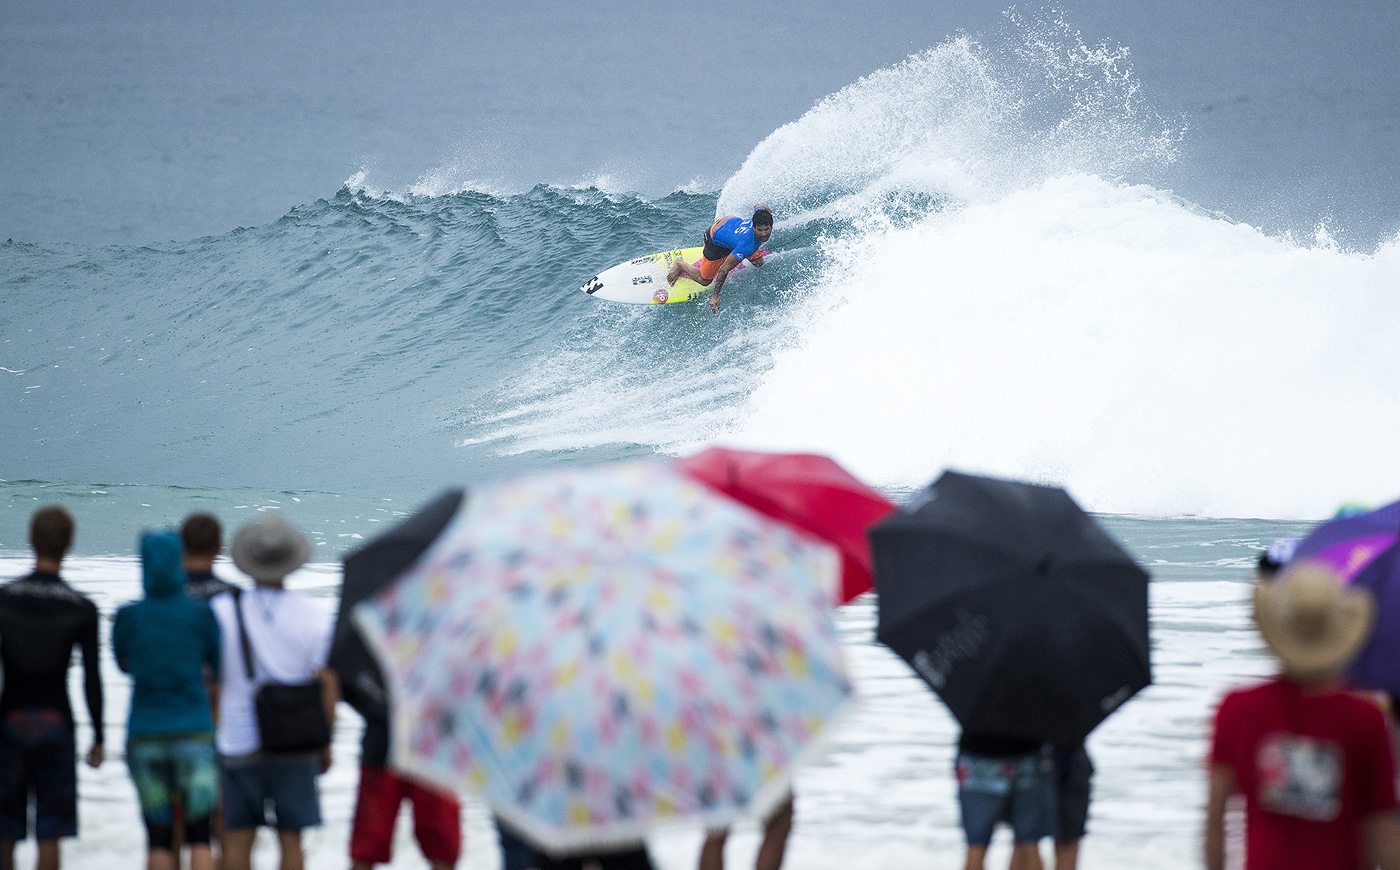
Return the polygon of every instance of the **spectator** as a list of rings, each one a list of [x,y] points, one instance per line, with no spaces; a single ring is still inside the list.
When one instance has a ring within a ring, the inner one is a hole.
[[[1057,827],[1053,755],[1041,743],[996,735],[964,732],[960,737],[955,767],[961,816],[967,846],[965,870],[982,870],[995,826],[1000,821],[1009,822],[1013,830],[1013,848],[1010,866],[1018,870],[1041,870],[1043,864],[1038,848],[1039,839],[1055,835]]]
[[[1246,818],[1245,865],[1253,870],[1304,867],[1314,870],[1354,870],[1358,867],[1400,869],[1400,837],[1392,750],[1382,710],[1344,690],[1339,677],[1370,635],[1375,606],[1368,593],[1348,586],[1322,567],[1306,562],[1285,568],[1275,580],[1254,587],[1254,618],[1268,647],[1281,664],[1282,673],[1270,681],[1226,694],[1217,712],[1211,752],[1204,857],[1208,870],[1222,870],[1226,861],[1224,818],[1228,798],[1243,794]]]
[[[93,602],[59,579],[60,566],[73,541],[74,521],[64,508],[54,505],[38,509],[31,521],[30,542],[36,556],[33,573],[0,587],[0,658],[6,679],[0,697],[0,865],[13,866],[14,843],[28,836],[30,801],[34,803],[34,834],[38,844],[38,870],[56,870],[59,866],[59,838],[77,836],[77,794],[75,726],[66,683],[74,644],[80,647],[83,659],[85,695],[94,739],[85,761],[94,769],[104,761],[103,701],[98,652],[98,612]]]
[[[147,533],[141,540],[143,600],[118,609],[112,627],[112,651],[119,666],[132,677],[133,686],[127,728],[126,761],[137,792],[148,837],[148,870],[176,870],[178,854],[174,847],[174,802],[183,807],[183,842],[191,847],[191,870],[213,870],[214,860],[211,848],[211,816],[216,805],[218,778],[210,700],[205,684],[205,667],[217,682],[220,659],[220,629],[207,603],[182,595],[185,579],[181,564],[181,540],[174,532]]]
[[[790,793],[775,808],[764,821],[764,835],[755,859],[755,870],[779,870],[784,858],[786,846],[792,827],[794,808],[794,796]],[[723,852],[729,831],[725,828],[707,832],[699,860],[699,870],[724,870]]]
[[[281,870],[300,870],[304,861],[300,831],[321,824],[316,777],[331,766],[330,746],[316,754],[274,755],[263,753],[254,706],[254,691],[266,682],[295,683],[319,680],[327,722],[333,722],[339,687],[333,674],[326,666],[332,627],[330,612],[306,595],[284,590],[285,577],[306,562],[311,547],[300,531],[276,514],[243,525],[232,542],[233,563],[256,582],[247,592],[219,594],[210,602],[222,632],[222,679],[216,744],[220,754],[224,828],[222,839],[224,870],[248,870],[257,827],[267,824],[276,827],[281,854]],[[250,682],[244,669],[234,665],[244,661],[240,638],[240,617],[248,637],[256,678]]]
[[[366,870],[375,864],[387,863],[391,860],[393,834],[401,803],[406,799],[413,807],[414,833],[423,854],[434,870],[447,870],[456,864],[461,852],[461,830],[460,805],[454,796],[407,779],[387,768],[390,742],[388,717],[366,715],[362,746],[360,777],[350,848],[353,870]]]
[[[237,586],[213,575],[213,565],[222,548],[222,528],[217,518],[207,513],[195,513],[187,517],[181,527],[181,536],[184,552],[184,567],[186,578],[185,595],[206,600],[224,592],[232,592]]]

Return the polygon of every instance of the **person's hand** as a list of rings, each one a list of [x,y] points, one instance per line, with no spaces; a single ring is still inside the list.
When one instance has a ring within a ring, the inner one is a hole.
[[[332,764],[332,754],[331,747],[328,746],[319,751],[319,770],[321,774],[325,774],[330,768]]]
[[[99,744],[94,744],[90,749],[86,756],[86,762],[89,767],[96,769],[105,761],[105,750],[103,745]]]
[[[719,306],[719,293],[713,293],[710,298],[709,303],[709,307],[712,313],[717,313]]]

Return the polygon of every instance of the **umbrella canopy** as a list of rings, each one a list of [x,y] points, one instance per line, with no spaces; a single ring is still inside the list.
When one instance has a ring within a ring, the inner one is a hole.
[[[388,709],[382,675],[376,662],[367,649],[349,614],[355,605],[386,588],[417,560],[457,512],[464,497],[464,489],[446,490],[407,518],[344,558],[341,594],[328,664],[338,674],[344,699],[366,718],[387,720]]]
[[[878,595],[878,639],[906,659],[946,703],[965,731],[1075,746],[1110,713],[1150,681],[1146,573],[1061,489],[946,472],[925,493],[871,530]]]
[[[1293,560],[1309,559],[1323,564],[1353,585],[1370,591],[1376,601],[1376,625],[1372,635],[1348,670],[1348,678],[1358,685],[1400,694],[1400,500],[1371,512],[1343,517],[1321,524],[1300,542]]]
[[[839,603],[846,603],[871,589],[871,556],[866,532],[871,525],[894,511],[896,505],[854,477],[829,457],[809,454],[782,454],[712,448],[676,462],[690,476],[758,511],[792,525],[834,545],[841,555],[842,571]]]
[[[550,851],[567,852],[634,841],[659,822],[693,817],[715,827],[770,808],[783,796],[792,769],[829,726],[852,693],[831,613],[839,560],[833,550],[694,482],[667,464],[638,463],[530,476],[474,488],[469,502],[420,561],[393,588],[356,608],[356,618],[384,669],[393,702],[393,766],[446,787],[480,792],[510,824]]]

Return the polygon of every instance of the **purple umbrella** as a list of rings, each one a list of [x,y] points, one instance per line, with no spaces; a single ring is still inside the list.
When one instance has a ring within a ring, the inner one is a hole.
[[[1299,545],[1294,560],[1311,559],[1335,571],[1351,584],[1369,590],[1375,598],[1377,609],[1376,628],[1371,638],[1349,670],[1348,677],[1358,685],[1377,688],[1400,696],[1400,500],[1370,512],[1336,519],[1318,526]]]

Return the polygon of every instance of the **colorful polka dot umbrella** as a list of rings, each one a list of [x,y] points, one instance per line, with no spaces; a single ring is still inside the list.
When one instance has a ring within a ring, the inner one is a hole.
[[[853,693],[831,616],[840,563],[834,549],[709,489],[664,463],[636,463],[535,475],[472,488],[466,504],[419,561],[389,590],[357,607],[355,617],[384,671],[393,703],[393,766],[441,786],[483,795],[497,813],[548,851],[564,853],[637,840],[656,824],[691,819],[713,827],[767,812],[785,794],[794,767],[815,749]]]

